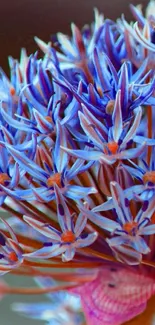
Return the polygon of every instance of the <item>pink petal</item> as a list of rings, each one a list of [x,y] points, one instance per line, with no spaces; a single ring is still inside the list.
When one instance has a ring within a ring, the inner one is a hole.
[[[111,268],[107,265],[105,268],[99,271],[97,277],[92,281],[76,288],[72,289],[73,293],[80,295],[82,304],[88,325],[119,325],[128,320],[134,317],[140,313],[145,310],[146,305],[147,301],[155,292],[155,280],[147,276],[139,273],[135,271],[133,272],[127,268],[119,267],[115,267]]]

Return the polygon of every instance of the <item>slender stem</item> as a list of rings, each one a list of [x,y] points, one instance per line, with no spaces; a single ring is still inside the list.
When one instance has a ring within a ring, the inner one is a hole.
[[[36,217],[40,217],[42,219],[46,222],[51,224],[51,222],[54,227],[58,227],[58,225],[57,221],[50,218],[44,213],[36,208],[35,206],[26,201],[18,201],[18,203],[15,199],[14,201],[17,205],[18,206],[19,206],[24,209],[23,213],[31,216],[32,216],[32,215]]]
[[[109,261],[118,262],[113,256],[107,255],[105,254],[94,250],[86,247],[86,248],[81,249],[84,251],[84,252],[90,254],[88,255],[92,255],[96,257],[97,257],[106,261]],[[80,252],[80,249],[79,250]]]
[[[42,246],[42,242],[40,242],[36,240],[29,237],[26,237],[19,234],[16,234],[17,240],[19,241],[19,245],[20,244],[31,247],[36,249],[40,249]],[[3,233],[8,237],[10,237],[10,236],[9,232],[8,232],[4,230],[3,229]]]
[[[96,261],[90,262],[69,262],[63,263],[65,262],[55,263],[37,262],[26,261],[26,259],[23,264],[23,265],[28,266],[44,268],[62,268],[60,269],[69,268],[93,268],[100,267],[102,264],[102,262],[94,262]]]
[[[14,294],[33,295],[38,295],[43,294],[50,293],[62,290],[67,290],[73,288],[74,288],[80,284],[75,284],[73,285],[62,285],[53,287],[43,288],[38,288],[34,287],[30,288],[16,287],[10,287],[4,288],[4,294]]]
[[[153,267],[155,268],[155,262],[150,261],[142,260],[141,264]]]
[[[12,214],[13,215],[14,215],[20,219],[21,220],[23,220],[23,214],[18,212],[19,211],[17,211],[13,209],[9,206],[7,204],[3,203],[2,206],[3,209],[8,212]]]
[[[94,274],[88,274],[66,273],[58,273],[44,272],[37,270],[30,268],[32,269],[22,270],[23,269],[13,270],[11,273],[11,274],[16,275],[35,276],[39,276],[52,278],[58,281],[67,282],[74,282],[83,283],[88,282],[93,280],[96,275],[95,271]]]

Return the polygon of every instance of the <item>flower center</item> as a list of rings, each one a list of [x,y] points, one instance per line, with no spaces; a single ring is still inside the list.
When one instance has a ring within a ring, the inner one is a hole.
[[[62,186],[61,181],[61,173],[56,173],[54,174],[47,179],[47,183],[46,183],[48,187],[51,187],[55,185],[56,184],[59,186],[57,187],[61,187]]]
[[[62,242],[67,243],[73,243],[74,242],[76,237],[75,236],[73,232],[69,230],[68,230],[62,234],[61,238]]]
[[[117,151],[119,146],[118,147],[118,143],[113,141],[114,142],[109,142],[107,145],[107,146],[109,150],[112,154],[116,154]]]
[[[9,260],[12,262],[17,262],[18,260],[18,258],[15,252],[13,250],[9,255]]]
[[[123,230],[130,234],[132,234],[132,231],[137,227],[138,223],[134,221],[132,222],[128,222],[123,225]]]
[[[154,184],[155,184],[155,171],[148,171],[150,172],[146,172],[143,177],[143,182],[145,183],[150,182]]]
[[[6,183],[4,182],[10,180],[9,176],[5,173],[0,173],[0,184],[3,185]]]

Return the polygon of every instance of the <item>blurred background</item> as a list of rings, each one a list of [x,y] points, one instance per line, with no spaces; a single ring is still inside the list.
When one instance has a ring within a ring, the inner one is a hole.
[[[115,19],[119,17],[123,12],[128,20],[132,19],[129,8],[130,0],[113,0],[109,1],[105,0],[25,0],[0,0],[0,43],[1,47],[0,52],[0,65],[4,70],[5,72],[9,73],[7,56],[11,55],[13,57],[18,59],[20,55],[20,48],[25,47],[29,54],[36,51],[37,47],[32,37],[37,36],[45,41],[49,41],[51,36],[52,35],[59,31],[70,34],[70,24],[72,21],[80,27],[87,23],[91,23],[93,19],[93,8],[96,7],[108,18]],[[10,311],[10,307],[11,302],[16,301],[20,302],[27,301],[44,301],[48,298],[35,296],[33,297],[13,296],[11,297],[5,297],[0,303],[0,325],[16,325],[20,324],[25,325],[38,324],[38,321],[31,321],[18,316]],[[35,284],[29,279],[23,279],[8,275],[4,277],[8,282],[18,286],[21,285],[26,286]],[[133,5],[139,4],[139,0],[132,0]],[[140,2],[145,6],[149,1],[145,0]],[[141,324],[147,324],[142,321]]]
[[[35,35],[46,41],[49,41],[51,34],[54,34],[59,31],[66,33],[70,33],[70,24],[72,21],[80,27],[87,23],[90,23],[93,19],[93,8],[96,7],[108,17],[108,18],[115,19],[123,13],[129,20],[132,17],[129,10],[129,4],[131,1],[127,0],[113,0],[109,1],[105,0],[75,0],[77,1],[69,0],[0,0],[0,42],[1,46],[0,57],[0,64],[8,73],[8,67],[7,58],[9,54],[15,58],[19,58],[20,50],[21,47],[26,47],[29,53],[36,51],[37,47],[33,39]],[[132,0],[133,5],[139,4],[140,0]],[[144,6],[149,2],[146,0],[141,0]]]

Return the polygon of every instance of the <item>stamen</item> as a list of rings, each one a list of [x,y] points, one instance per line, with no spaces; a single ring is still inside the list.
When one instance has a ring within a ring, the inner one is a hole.
[[[134,221],[132,222],[128,222],[123,225],[123,230],[130,234],[132,234],[132,232],[138,225],[138,223]]]
[[[48,178],[46,183],[48,187],[52,187],[56,184],[59,186],[57,187],[62,187],[61,180],[61,173],[56,173],[54,174]]]
[[[105,110],[106,110],[106,113],[112,115],[114,109],[115,101],[113,100],[109,100]]]
[[[12,88],[11,86],[10,91],[10,95],[13,96],[14,96],[16,92],[13,86]]]
[[[62,234],[61,238],[62,242],[67,243],[73,243],[74,242],[76,238],[73,232],[68,230]]]
[[[98,93],[102,99],[103,96],[103,93],[102,88],[98,86],[97,89]]]
[[[109,142],[107,145],[108,148],[112,154],[116,154],[117,151],[119,146],[118,147],[118,143],[114,142]]]
[[[45,119],[50,123],[52,123],[53,122],[51,117],[50,116],[46,116]]]
[[[155,184],[155,171],[148,171],[150,172],[146,172],[143,176],[143,182],[145,183],[150,182],[154,184]]]
[[[15,252],[13,251],[8,255],[10,256],[8,256],[10,261],[13,262],[17,262],[18,260],[18,258]]]
[[[5,173],[0,173],[0,183],[1,185],[5,185],[5,181],[11,180],[10,179],[10,177]]]

